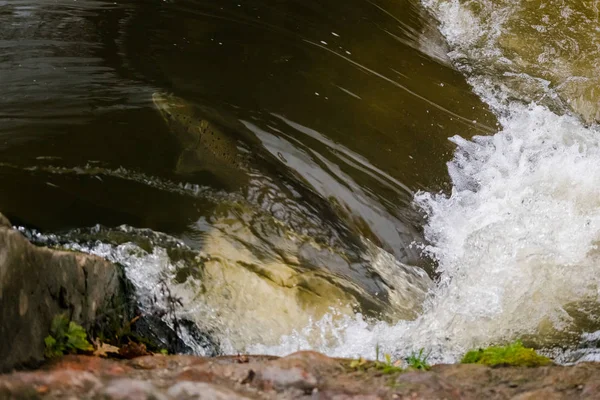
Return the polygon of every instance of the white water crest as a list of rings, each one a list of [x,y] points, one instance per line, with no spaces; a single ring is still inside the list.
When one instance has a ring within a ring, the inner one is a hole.
[[[600,236],[600,131],[583,127],[575,117],[559,116],[540,106],[512,104],[506,118],[502,119],[503,130],[491,137],[475,137],[471,142],[455,136],[452,140],[459,146],[448,169],[454,186],[450,195],[419,193],[415,201],[427,211],[426,237],[433,244],[426,249],[438,260],[440,282],[430,309],[422,318],[434,318],[445,332],[456,333],[466,345],[472,346],[517,338],[523,335],[548,335],[567,330],[580,323],[569,309],[580,304],[597,304],[599,292],[598,266],[600,260],[597,246]]]

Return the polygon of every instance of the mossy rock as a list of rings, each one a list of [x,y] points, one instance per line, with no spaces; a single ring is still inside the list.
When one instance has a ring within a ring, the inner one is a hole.
[[[537,367],[551,364],[552,362],[549,358],[537,354],[535,350],[531,348],[525,348],[521,342],[519,341],[506,346],[494,346],[483,349],[473,350],[466,353],[460,363],[467,364],[476,363],[495,367],[506,366]]]

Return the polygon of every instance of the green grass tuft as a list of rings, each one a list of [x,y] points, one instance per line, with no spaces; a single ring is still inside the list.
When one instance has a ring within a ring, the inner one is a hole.
[[[409,357],[404,360],[407,367],[406,369],[402,367],[403,362],[400,360],[392,361],[391,355],[386,353],[383,361],[379,361],[380,351],[378,344],[376,347],[376,361],[369,361],[363,358],[351,361],[348,365],[351,370],[358,371],[363,371],[374,370],[384,375],[400,373],[410,370],[417,370],[426,371],[431,368],[427,361],[429,354],[424,355],[424,349],[422,349],[417,353],[412,353]]]
[[[431,368],[427,361],[429,354],[423,355],[424,349],[421,348],[419,353],[414,353],[406,359],[406,362],[410,368],[418,370],[422,370],[426,371]]]
[[[390,355],[386,354],[385,357],[385,361],[369,361],[363,358],[351,361],[349,365],[350,369],[356,371],[367,371],[372,370],[376,371],[381,374],[386,375],[404,372],[404,370],[400,367],[398,362],[392,362]]]
[[[494,346],[483,349],[473,350],[466,353],[460,363],[467,364],[476,363],[491,366],[513,366],[536,367],[551,364],[551,360],[536,353],[534,349],[530,348],[525,348],[519,340],[506,346]]]

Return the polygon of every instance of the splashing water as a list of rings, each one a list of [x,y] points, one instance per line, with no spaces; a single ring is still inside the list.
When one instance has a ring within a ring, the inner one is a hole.
[[[284,337],[278,347],[254,346],[250,350],[282,354],[301,348],[314,348],[336,356],[373,356],[377,345],[384,351],[403,357],[420,348],[433,350],[432,359],[438,362],[454,362],[469,348],[522,338],[547,347],[572,343],[582,332],[598,330],[600,282],[598,277],[600,228],[600,130],[595,126],[585,126],[579,117],[564,114],[574,102],[560,86],[577,67],[581,72],[585,67],[573,63],[569,52],[554,63],[543,62],[533,68],[506,50],[504,36],[515,32],[512,25],[522,12],[532,12],[521,4],[498,2],[430,1],[423,3],[440,20],[442,32],[453,49],[450,55],[455,65],[467,75],[468,81],[497,114],[502,128],[496,135],[468,140],[456,135],[450,139],[458,147],[448,167],[452,186],[450,194],[418,192],[414,200],[427,216],[425,234],[429,244],[422,249],[437,260],[439,281],[427,299],[424,311],[415,321],[401,321],[394,325],[367,322],[359,315],[334,324],[328,319],[313,323],[303,331]],[[313,330],[332,332],[336,340],[310,343],[304,338]],[[584,25],[568,33],[571,37],[579,33],[582,44],[589,45],[592,40]],[[559,36],[547,46],[560,46],[566,38]],[[589,121],[593,114],[583,109],[582,118]],[[573,361],[568,356],[559,356],[558,361]],[[540,100],[539,104],[527,103],[534,99]],[[554,86],[548,77],[559,81]],[[561,19],[569,7],[564,6]]]
[[[162,290],[162,282],[167,282],[172,295],[180,300],[181,306],[174,311],[178,319],[192,322],[204,334],[210,337],[210,343],[198,342],[192,333],[184,331],[182,338],[197,354],[209,354],[215,351],[214,344],[218,344],[218,350],[231,355],[240,352],[256,343],[274,345],[293,330],[301,331],[306,343],[316,343],[324,340],[328,343],[337,343],[338,336],[331,327],[339,327],[348,322],[358,308],[355,302],[371,298],[358,287],[330,273],[293,267],[282,261],[265,262],[257,259],[250,248],[240,246],[217,230],[211,230],[204,239],[202,251],[195,250],[180,240],[162,233],[125,226],[110,228],[97,226],[90,229],[78,229],[65,234],[44,234],[23,228],[19,229],[34,243],[94,254],[124,266],[126,276],[135,288],[136,298],[142,313],[158,315],[169,308],[168,300]],[[403,319],[419,307],[430,280],[422,270],[402,265],[391,255],[365,241],[370,254],[365,254],[372,268],[387,284],[387,293],[396,313],[406,308]],[[321,328],[311,330],[313,324]]]

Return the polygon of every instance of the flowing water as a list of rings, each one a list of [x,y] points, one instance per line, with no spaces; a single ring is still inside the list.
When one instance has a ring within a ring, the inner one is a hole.
[[[9,1],[0,1],[0,209],[36,243],[95,253],[123,265],[143,310],[152,314],[169,307],[161,289],[165,282],[182,303],[176,314],[212,340],[207,344],[186,330],[181,335],[197,354],[248,352],[283,354],[306,347],[341,356],[374,356],[376,347],[401,357],[424,347],[435,361],[455,361],[467,348],[522,338],[547,349],[561,347],[559,360],[567,362],[583,356],[577,345],[594,346],[598,321],[597,243],[600,239],[600,141],[598,134],[598,2],[465,0],[311,2],[209,1]]]

